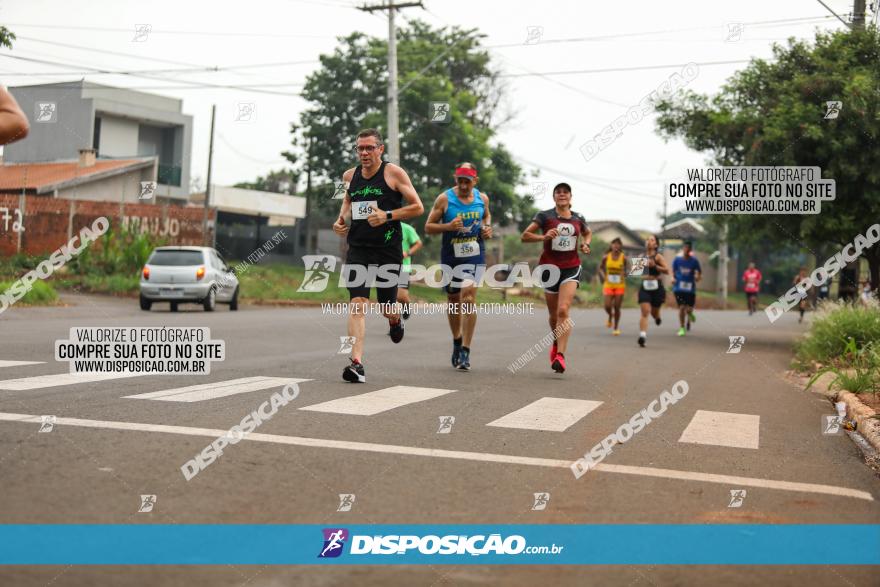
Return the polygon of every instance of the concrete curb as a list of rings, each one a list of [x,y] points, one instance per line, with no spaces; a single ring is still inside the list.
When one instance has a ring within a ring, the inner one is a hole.
[[[880,420],[876,416],[877,412],[860,401],[858,395],[847,391],[836,391],[830,389],[830,385],[836,376],[832,373],[825,373],[812,385],[811,390],[815,390],[823,395],[833,402],[844,402],[846,406],[846,417],[857,421],[857,430],[876,451],[880,452]]]

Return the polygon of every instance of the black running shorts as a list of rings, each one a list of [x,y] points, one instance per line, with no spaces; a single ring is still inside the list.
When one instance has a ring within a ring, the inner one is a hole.
[[[639,304],[648,303],[653,307],[659,307],[663,305],[665,301],[666,293],[665,289],[661,284],[658,289],[650,291],[646,290],[641,286],[638,293],[638,300]]]
[[[393,247],[350,247],[343,268],[343,274],[351,299],[358,297],[369,299],[372,287],[376,288],[378,302],[382,304],[393,303],[397,301],[397,291],[400,278],[400,266],[402,259],[402,250],[399,244]],[[375,271],[381,266],[385,272],[390,272],[392,279],[385,279],[382,273],[375,274]],[[365,280],[361,279],[369,272],[370,266],[374,268],[374,274]],[[347,285],[353,282],[355,285]]]
[[[582,267],[580,265],[570,268],[560,269],[560,275],[558,280],[554,283],[549,284],[543,289],[547,293],[554,293],[558,294],[561,284],[568,282],[576,282],[578,289],[582,270]]]
[[[674,292],[676,303],[680,306],[684,306],[695,307],[696,292]]]

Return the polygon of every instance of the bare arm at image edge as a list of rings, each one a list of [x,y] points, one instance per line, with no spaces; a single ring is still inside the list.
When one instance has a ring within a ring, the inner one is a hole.
[[[0,144],[4,145],[25,138],[29,131],[29,124],[27,118],[12,95],[7,91],[5,87],[0,87]]]

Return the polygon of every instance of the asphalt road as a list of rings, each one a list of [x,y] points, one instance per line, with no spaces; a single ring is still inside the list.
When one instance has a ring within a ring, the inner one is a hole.
[[[624,311],[621,337],[612,337],[600,310],[576,311],[566,374],[552,373],[545,350],[514,374],[507,367],[548,333],[545,309],[536,303],[533,316],[480,315],[472,352],[472,372],[460,372],[449,366],[450,338],[444,315],[417,316],[408,321],[403,343],[392,345],[382,318],[368,318],[365,361],[367,384],[347,384],[339,376],[348,359],[338,352],[346,318],[321,314],[320,308],[221,307],[213,314],[189,305],[176,315],[159,306],[145,314],[133,300],[73,295],[64,308],[13,308],[3,314],[0,360],[42,363],[0,367],[0,430],[0,523],[278,523],[291,524],[456,523],[518,524],[880,523],[880,483],[848,436],[822,434],[822,416],[832,414],[831,405],[786,377],[792,339],[807,329],[788,314],[771,326],[763,314],[703,311],[688,337],[676,337],[676,314],[666,307],[662,327],[651,326],[647,349],[637,347],[637,311]],[[537,566],[299,567],[0,567],[0,584],[29,585],[334,585],[531,585],[548,580],[561,585],[750,585],[764,581],[777,585],[877,585],[876,569],[820,565],[808,567]],[[66,339],[72,326],[210,326],[212,338],[225,340],[227,357],[204,376],[145,376],[44,387],[8,381],[67,372],[67,364],[54,361],[54,340]],[[259,427],[260,440],[245,438],[189,482],[179,469],[217,435],[212,430],[227,430],[283,386],[187,402],[123,397],[248,377],[302,378],[299,397]],[[617,446],[601,467],[576,480],[567,466],[681,379],[687,382],[689,393],[624,445]],[[306,410],[300,408],[397,386],[434,389],[434,396],[399,406],[423,392],[399,388],[362,402],[343,401]],[[59,419],[51,433],[39,433],[40,423],[10,415],[54,415]],[[139,512],[141,493],[157,495],[152,513]],[[341,493],[357,496],[350,511],[338,511]],[[746,336],[740,353],[728,353],[730,336]],[[550,493],[545,510],[534,510],[534,493]],[[456,418],[449,433],[438,433],[442,416]],[[731,490],[747,490],[739,507],[731,507]],[[846,536],[828,537],[845,547]]]

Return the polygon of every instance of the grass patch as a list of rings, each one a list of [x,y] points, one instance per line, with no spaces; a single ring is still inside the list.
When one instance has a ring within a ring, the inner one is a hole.
[[[849,338],[846,342],[845,351],[842,356],[832,359],[831,364],[819,370],[811,379],[807,387],[808,388],[822,375],[828,372],[834,373],[836,377],[832,380],[830,387],[846,390],[857,394],[864,393],[872,393],[876,395],[880,390],[880,347],[875,343],[868,343],[865,347],[858,348],[853,338]]]
[[[804,369],[815,363],[828,365],[852,352],[849,342],[850,338],[857,349],[870,347],[880,348],[880,307],[875,303],[868,305],[854,305],[838,302],[826,302],[821,304],[806,336],[795,344],[796,365]]]
[[[855,305],[838,302],[826,302],[821,305],[807,335],[795,344],[795,367],[803,371],[815,372],[809,383],[808,388],[822,375],[829,372],[835,375],[830,387],[859,394],[872,393],[876,397],[880,390],[880,306],[875,302]]]
[[[16,303],[27,305],[54,305],[58,303],[58,294],[54,287],[45,281],[41,280],[37,280],[33,282],[31,289]],[[13,281],[0,282],[0,291],[5,292],[13,285]]]

